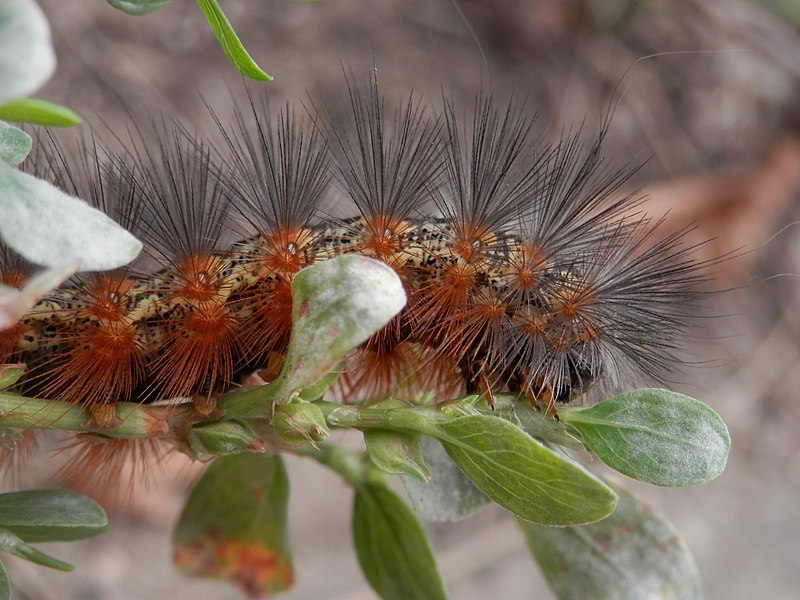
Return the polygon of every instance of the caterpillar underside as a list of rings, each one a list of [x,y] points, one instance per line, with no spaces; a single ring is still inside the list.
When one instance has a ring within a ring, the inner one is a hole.
[[[579,275],[552,264],[538,264],[535,275],[524,259],[524,242],[518,236],[486,233],[474,241],[466,258],[451,247],[452,229],[445,219],[409,220],[384,231],[377,242],[364,218],[354,218],[336,225],[298,230],[282,246],[259,236],[235,243],[229,252],[194,258],[195,270],[163,271],[148,275],[119,272],[95,278],[96,292],[87,294],[87,285],[62,288],[32,310],[16,332],[15,357],[33,366],[33,386],[46,396],[89,403],[152,400],[165,393],[176,397],[220,393],[229,387],[239,373],[268,366],[270,356],[286,352],[291,314],[287,288],[296,270],[344,253],[358,253],[382,260],[401,273],[410,304],[394,323],[365,346],[366,352],[390,355],[399,346],[414,346],[418,361],[434,357],[452,385],[490,393],[492,389],[514,389],[549,402],[566,400],[589,386],[602,368],[585,352],[595,333],[578,319],[572,318],[564,290],[581,284]],[[511,328],[554,336],[546,342],[572,358],[558,381],[526,372],[524,366],[504,364],[483,341],[465,341],[455,359],[445,332],[455,319],[463,321],[463,307],[495,314],[488,322]],[[156,376],[164,363],[163,355],[181,344],[198,347],[205,341],[210,350],[232,350],[226,363],[194,374],[193,380],[159,387]],[[87,368],[97,369],[99,362],[108,361],[109,372],[126,382],[113,399],[89,392],[90,382],[66,387],[55,373],[72,371],[78,354],[87,356]],[[433,297],[444,286],[454,286],[456,301],[441,313],[442,320],[428,318]],[[404,362],[405,373],[383,373],[382,380],[396,382],[413,377],[414,364]],[[375,380],[371,391],[376,394],[391,392]],[[275,334],[256,340],[258,328]],[[537,277],[537,291],[524,279]],[[38,369],[46,373],[37,384]],[[282,261],[284,269],[274,267]]]

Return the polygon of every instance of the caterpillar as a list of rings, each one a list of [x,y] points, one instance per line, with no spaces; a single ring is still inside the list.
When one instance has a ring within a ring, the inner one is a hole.
[[[219,139],[167,121],[154,124],[156,144],[140,128],[129,131],[121,149],[86,139],[75,157],[53,139],[43,138],[23,168],[104,210],[145,242],[148,256],[132,265],[109,272],[80,274],[37,304],[15,327],[0,333],[0,363],[25,362],[30,370],[21,385],[25,393],[88,406],[100,426],[112,425],[116,402],[151,402],[190,397],[211,413],[215,399],[245,374],[258,370],[267,381],[279,372],[291,333],[291,280],[302,268],[344,253],[358,253],[388,264],[399,276],[409,297],[406,309],[349,356],[336,393],[346,402],[369,402],[436,389],[442,394],[481,392],[491,405],[494,392],[513,390],[556,415],[556,404],[578,400],[596,381],[609,380],[629,369],[653,379],[662,378],[675,366],[704,274],[682,232],[662,236],[656,231],[661,223],[641,214],[641,196],[621,191],[633,170],[606,166],[601,150],[611,116],[587,143],[581,130],[546,144],[522,101],[499,103],[486,93],[477,94],[470,112],[444,96],[439,109],[411,94],[392,103],[381,95],[375,76],[365,83],[349,81],[343,101],[272,110],[267,100],[249,96],[229,123],[211,111]],[[0,283],[22,285],[32,268],[5,248],[1,251]]]

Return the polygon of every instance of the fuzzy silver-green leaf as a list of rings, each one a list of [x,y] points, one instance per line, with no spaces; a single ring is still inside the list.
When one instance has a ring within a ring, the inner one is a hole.
[[[23,161],[31,150],[33,141],[30,135],[18,128],[0,120],[0,161],[4,161],[13,168]]]
[[[90,271],[112,269],[128,263],[138,255],[143,244],[103,213],[91,207],[85,202],[69,195],[50,184],[0,162],[0,233],[5,243],[33,263],[48,266],[59,266],[71,260],[80,260],[79,270]]]
[[[430,473],[430,480],[424,483],[408,477],[400,478],[408,494],[415,511],[425,521],[447,522],[458,521],[467,517],[492,501],[463,473],[448,455],[438,441],[424,435],[421,440],[422,456]]]
[[[633,496],[618,486],[611,484],[620,500],[614,513],[600,522],[580,527],[556,528],[541,527],[525,522],[519,522],[532,552],[551,587],[559,598],[565,600],[700,600],[702,596],[701,582],[697,568],[688,547],[665,518],[642,504]]]
[[[629,477],[663,486],[685,486],[703,483],[718,477],[725,468],[731,442],[727,427],[718,414],[705,404],[682,394],[660,389],[641,389],[611,398],[586,409],[565,409],[560,412],[562,420],[577,430],[586,446],[608,465]]]
[[[0,5],[0,104],[26,96],[34,92],[47,81],[55,69],[56,61],[52,45],[49,26],[45,17],[38,5],[32,0],[4,0]]]

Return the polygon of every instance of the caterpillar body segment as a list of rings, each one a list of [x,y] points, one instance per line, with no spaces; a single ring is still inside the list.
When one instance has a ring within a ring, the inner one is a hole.
[[[124,150],[109,150],[91,141],[75,161],[53,140],[40,140],[40,153],[26,168],[93,202],[145,239],[148,259],[114,272],[80,275],[42,301],[14,328],[0,334],[3,360],[29,363],[30,373],[22,388],[32,394],[97,407],[121,401],[160,401],[178,398],[213,398],[233,386],[242,374],[260,369],[269,379],[278,373],[291,335],[291,282],[300,269],[342,254],[358,253],[386,263],[399,275],[408,296],[406,309],[349,356],[337,389],[344,401],[359,402],[431,392],[441,399],[463,392],[514,391],[547,408],[579,397],[597,380],[629,367],[656,379],[674,366],[703,277],[680,233],[657,239],[655,226],[639,213],[640,197],[620,192],[631,171],[606,169],[599,152],[607,123],[588,145],[570,134],[553,144],[542,144],[522,104],[512,102],[503,107],[481,94],[468,117],[447,100],[438,112],[412,97],[390,106],[371,79],[364,87],[352,83],[342,104],[303,117],[287,106],[272,115],[268,104],[250,97],[230,124],[213,114],[224,143],[216,148],[201,135],[173,125],[157,125],[155,145],[137,130]],[[0,282],[19,286],[27,273],[4,252]],[[334,199],[345,216],[334,216]]]

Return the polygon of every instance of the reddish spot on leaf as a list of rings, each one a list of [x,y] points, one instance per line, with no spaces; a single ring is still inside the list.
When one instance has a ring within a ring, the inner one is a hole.
[[[309,308],[308,301],[304,300],[300,305],[298,312],[298,318],[302,318],[306,316],[309,312]]]
[[[235,454],[219,457],[210,464],[192,490],[175,531],[173,542],[175,563],[184,573],[194,576],[219,578],[238,586],[253,598],[288,589],[293,584],[293,570],[287,527],[288,480],[280,457],[276,455]]]
[[[283,591],[293,584],[293,571],[289,562],[278,557],[273,550],[256,542],[239,540],[232,538],[220,539],[217,531],[209,531],[207,537],[177,549],[174,554],[174,563],[187,574],[220,578],[234,583],[252,597],[261,597],[273,592]]]

